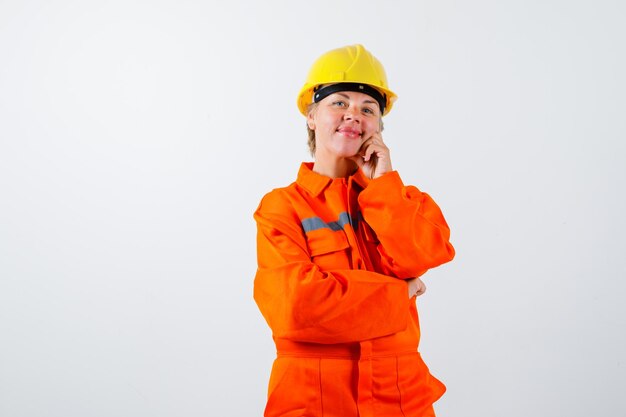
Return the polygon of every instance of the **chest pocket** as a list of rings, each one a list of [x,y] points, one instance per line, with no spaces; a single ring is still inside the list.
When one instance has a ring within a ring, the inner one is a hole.
[[[306,233],[307,241],[307,245],[312,262],[319,266],[322,271],[326,271],[334,269],[351,269],[350,256],[349,257],[350,246],[344,231],[342,230],[334,231],[325,228]]]

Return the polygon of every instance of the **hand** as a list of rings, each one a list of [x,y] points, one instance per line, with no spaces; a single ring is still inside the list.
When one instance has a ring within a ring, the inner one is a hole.
[[[380,132],[376,132],[369,138],[364,141],[358,153],[352,159],[364,173],[368,177],[372,179],[378,178],[384,174],[393,170],[391,164],[389,148],[385,144],[382,139]]]
[[[426,287],[425,285],[420,278],[419,279],[418,277],[407,280],[408,288],[409,298],[412,298],[414,296],[419,296],[425,293],[426,291]]]

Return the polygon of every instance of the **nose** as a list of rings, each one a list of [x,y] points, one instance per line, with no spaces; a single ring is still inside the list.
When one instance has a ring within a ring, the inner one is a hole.
[[[360,114],[357,108],[353,105],[349,105],[344,113],[344,119],[346,120],[350,120],[358,122],[360,122]]]

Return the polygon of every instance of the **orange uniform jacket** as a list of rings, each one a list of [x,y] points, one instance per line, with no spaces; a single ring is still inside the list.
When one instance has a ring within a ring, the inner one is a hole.
[[[420,334],[415,298],[409,299],[406,279],[420,276],[429,269],[449,261],[454,257],[454,250],[449,241],[449,229],[439,208],[429,196],[412,186],[405,186],[395,170],[371,181],[359,170],[348,178],[331,179],[311,171],[312,163],[303,163],[296,182],[287,187],[274,190],[263,198],[254,216],[258,227],[258,268],[255,280],[254,297],[264,317],[272,330],[277,352],[270,379],[265,416],[386,417],[433,416],[432,405],[445,391],[444,385],[430,374],[417,350]]]

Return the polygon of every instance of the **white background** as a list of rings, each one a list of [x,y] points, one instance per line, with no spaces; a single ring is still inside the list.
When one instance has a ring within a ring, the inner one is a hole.
[[[626,416],[626,309],[625,305],[626,121],[626,7],[622,1],[315,1],[219,2],[205,1],[4,1],[0,1],[0,415],[4,417],[133,416],[261,416],[274,349],[269,331],[251,297],[256,263],[253,212],[264,193],[294,180],[300,161],[308,159],[304,118],[296,111],[295,100],[310,65],[323,51],[360,42],[385,64],[392,89],[400,96],[386,121],[385,137],[402,178],[430,193],[442,208],[451,227],[458,258],[424,277],[430,290],[418,301],[423,327],[422,352],[433,373],[448,385],[448,393],[436,404],[439,417]]]

